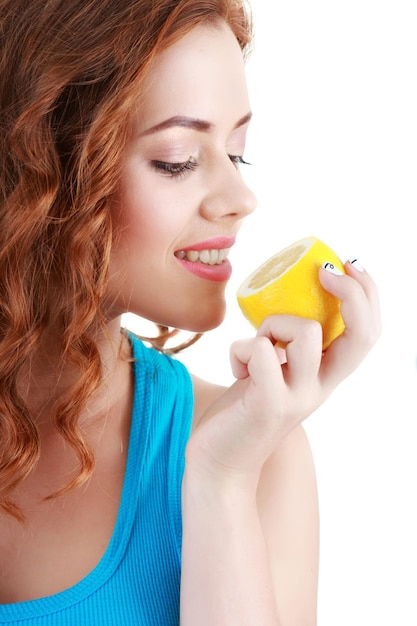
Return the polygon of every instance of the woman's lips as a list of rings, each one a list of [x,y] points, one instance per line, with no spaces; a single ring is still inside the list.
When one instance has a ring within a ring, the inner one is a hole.
[[[196,275],[207,280],[218,281],[225,281],[230,278],[232,271],[231,265],[227,257],[231,247],[235,242],[235,238],[229,238],[221,237],[205,241],[200,242],[175,252],[175,256],[187,270]]]

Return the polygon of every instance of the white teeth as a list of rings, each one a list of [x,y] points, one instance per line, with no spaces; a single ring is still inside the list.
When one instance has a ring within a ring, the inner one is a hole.
[[[222,263],[225,258],[227,257],[228,253],[228,249],[223,249],[218,251],[218,263]]]
[[[199,258],[201,262],[206,264],[210,264],[210,251],[208,250],[201,250],[199,254]]]
[[[213,265],[218,265],[222,263],[227,257],[229,249],[212,249],[208,250],[204,250],[198,251],[193,250],[181,251],[176,252],[175,254],[178,258],[185,259],[191,262],[196,262],[198,261],[204,264]]]
[[[210,251],[210,259],[209,264],[212,265],[218,264],[219,252],[220,251],[216,249]]]
[[[199,257],[199,253],[196,251],[187,251],[186,253],[186,257],[189,261],[193,262],[197,261]]]

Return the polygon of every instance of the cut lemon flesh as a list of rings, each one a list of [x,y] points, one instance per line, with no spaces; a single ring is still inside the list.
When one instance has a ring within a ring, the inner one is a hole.
[[[323,350],[325,350],[336,337],[344,332],[344,324],[340,309],[340,302],[336,297],[324,290],[319,280],[319,268],[327,261],[344,273],[344,268],[341,261],[331,248],[315,237],[311,236],[298,241],[279,252],[265,262],[246,278],[237,291],[237,299],[242,312],[256,329],[266,317],[273,314],[288,314],[316,320],[321,324],[323,332]]]

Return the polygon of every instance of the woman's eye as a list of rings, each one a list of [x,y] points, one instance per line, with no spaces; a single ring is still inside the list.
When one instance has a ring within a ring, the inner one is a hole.
[[[167,162],[156,160],[152,160],[151,163],[152,167],[158,171],[168,176],[173,177],[181,176],[189,171],[193,171],[198,167],[198,163],[191,158],[184,162]]]
[[[243,156],[237,155],[228,155],[230,160],[238,167],[238,166],[243,164],[245,165],[249,165],[251,164],[244,160]]]

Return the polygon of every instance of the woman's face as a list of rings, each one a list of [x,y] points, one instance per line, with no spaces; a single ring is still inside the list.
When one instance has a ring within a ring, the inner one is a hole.
[[[107,299],[112,317],[128,311],[164,325],[195,331],[203,331],[214,327],[222,321],[225,310],[224,291],[232,269],[226,255],[233,244],[243,218],[255,209],[255,198],[243,182],[239,168],[239,160],[243,156],[250,111],[242,54],[236,39],[228,27],[199,26],[155,59],[136,116],[133,136],[126,148],[124,167],[120,187],[113,203],[112,214],[116,234],[110,265],[110,278]]]

